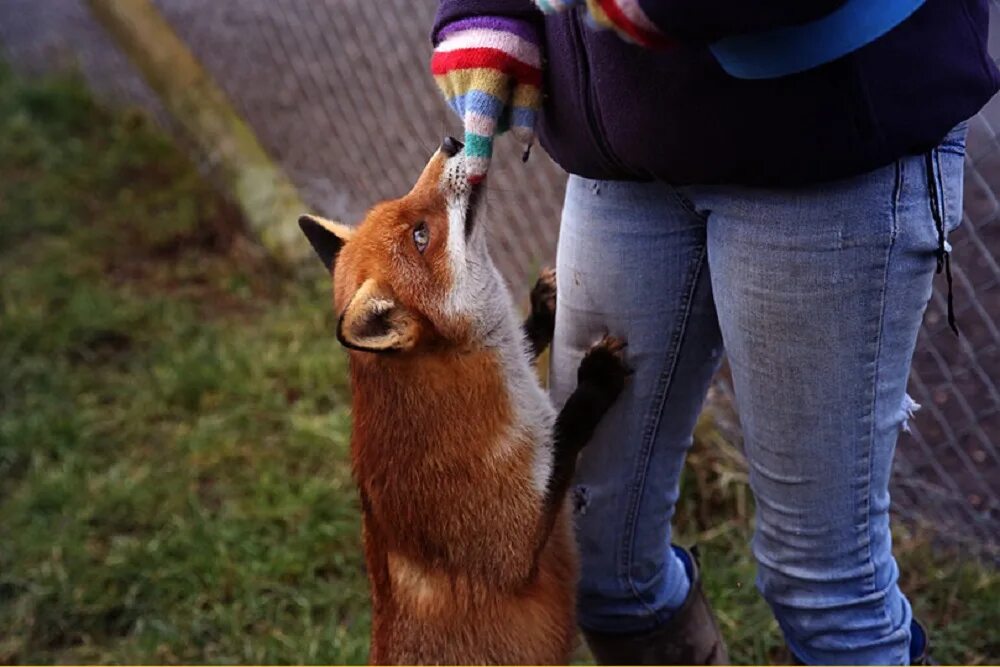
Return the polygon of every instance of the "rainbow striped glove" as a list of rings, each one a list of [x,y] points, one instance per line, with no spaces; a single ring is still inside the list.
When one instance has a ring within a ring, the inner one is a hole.
[[[465,131],[465,149],[468,177],[471,182],[481,181],[486,175],[492,155],[494,137],[510,129],[513,135],[526,146],[526,155],[533,141],[536,118],[541,104],[541,58],[537,31],[528,23],[513,19],[486,16],[462,19],[449,24],[438,33],[439,40],[431,60],[431,69],[435,79],[451,107],[463,120]]]
[[[648,17],[643,10],[639,0],[533,0],[539,9],[546,14],[555,13],[579,6],[586,6],[586,21],[593,27],[599,29],[612,29],[624,40],[649,48],[668,48],[674,44]]]

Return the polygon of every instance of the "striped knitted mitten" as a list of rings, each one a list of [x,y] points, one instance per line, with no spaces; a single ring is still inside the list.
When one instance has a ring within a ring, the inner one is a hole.
[[[478,182],[485,177],[492,155],[494,137],[510,129],[516,138],[529,147],[533,141],[536,117],[541,104],[541,60],[538,35],[534,27],[522,21],[497,17],[473,17],[452,22],[438,33],[439,41],[432,56],[431,67],[435,80],[452,108],[463,120],[465,131],[465,149],[467,170],[470,182]]]
[[[650,20],[642,8],[641,0],[533,0],[543,13],[557,13],[578,6],[586,6],[586,21],[593,27],[600,29],[608,28],[614,30],[622,39],[647,48],[667,48],[673,45],[672,41],[666,37],[659,27]]]

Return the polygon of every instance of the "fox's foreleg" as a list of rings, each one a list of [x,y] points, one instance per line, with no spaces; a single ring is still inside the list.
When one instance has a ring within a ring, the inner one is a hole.
[[[574,475],[578,455],[589,441],[601,419],[623,390],[626,378],[632,372],[623,360],[624,341],[610,336],[606,336],[586,353],[579,367],[577,387],[567,400],[556,420],[553,445],[553,466],[547,485],[542,514],[538,552],[543,548],[552,530]]]
[[[525,336],[530,345],[532,361],[536,359],[552,341],[554,331],[557,293],[556,286],[556,274],[554,269],[549,268],[543,271],[532,289],[530,294],[531,310],[523,326]]]

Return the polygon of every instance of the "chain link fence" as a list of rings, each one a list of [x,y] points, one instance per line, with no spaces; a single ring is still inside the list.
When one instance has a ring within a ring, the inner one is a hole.
[[[374,201],[404,194],[443,135],[460,131],[427,73],[429,31],[436,3],[432,0],[241,0],[237,2],[205,2],[201,0],[154,0],[157,6],[313,207],[329,217],[355,222]],[[923,408],[899,444],[893,490],[897,514],[931,526],[942,539],[994,560],[1000,556],[1000,234],[1000,100],[996,97],[970,124],[966,177],[964,225],[951,237],[955,260],[955,299],[963,337],[955,338],[947,328],[943,285],[939,283],[929,306],[915,358],[910,391]],[[0,5],[0,45],[7,60],[18,70],[29,74],[77,66],[98,92],[112,102],[139,105],[169,128],[171,121],[156,97],[80,0],[5,0]],[[537,269],[553,260],[566,175],[539,149],[524,166],[512,141],[499,141],[487,202],[494,254],[505,276],[517,287],[526,286]],[[1000,58],[1000,29],[991,34],[991,53]],[[994,5],[994,26],[1000,27],[1000,13]]]

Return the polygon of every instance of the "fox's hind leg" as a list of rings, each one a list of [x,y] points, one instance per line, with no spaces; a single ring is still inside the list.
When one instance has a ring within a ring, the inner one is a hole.
[[[530,296],[531,308],[530,313],[524,324],[524,333],[531,347],[532,359],[536,359],[552,341],[554,331],[557,291],[555,270],[547,267],[541,274],[531,291]]]

